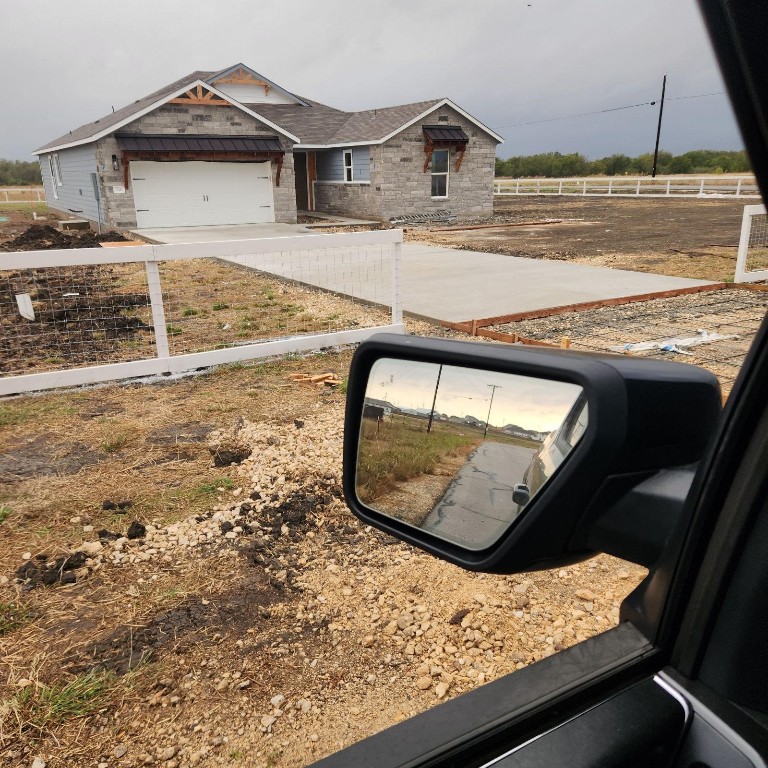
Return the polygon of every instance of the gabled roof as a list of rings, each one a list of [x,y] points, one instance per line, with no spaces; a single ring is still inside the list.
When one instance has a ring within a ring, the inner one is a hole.
[[[272,89],[293,100],[297,103],[306,105],[303,99],[286,90],[249,67],[241,63],[239,63],[220,71],[212,74],[207,80],[209,84],[214,85],[220,80],[235,73],[242,72],[246,73],[256,80],[267,84]]]
[[[123,127],[195,86],[199,85],[286,136],[303,148],[319,148],[382,143],[442,106],[450,106],[499,142],[504,139],[446,98],[357,112],[347,112],[291,94],[244,65],[237,64],[217,72],[196,71],[142,98],[95,121],[81,126],[35,150],[35,155],[90,143]],[[293,104],[243,104],[218,90],[212,83],[242,69],[296,102]]]

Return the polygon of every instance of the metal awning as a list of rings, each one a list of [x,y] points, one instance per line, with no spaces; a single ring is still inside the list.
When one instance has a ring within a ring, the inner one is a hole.
[[[256,153],[285,153],[277,136],[228,136],[182,135],[116,134],[117,143],[121,150],[131,152],[202,152],[241,153],[245,152]]]
[[[441,126],[429,125],[423,127],[423,133],[428,142],[432,144],[455,145],[466,145],[470,139],[460,126]]]

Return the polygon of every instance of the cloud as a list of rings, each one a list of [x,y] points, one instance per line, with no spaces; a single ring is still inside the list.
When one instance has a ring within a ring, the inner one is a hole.
[[[230,0],[223,7],[192,0],[133,0],[129,9],[114,0],[37,0],[33,3],[6,3],[3,9],[3,26],[14,33],[4,38],[0,61],[14,92],[13,107],[0,115],[0,157],[27,158],[35,147],[85,122],[89,122],[196,69],[220,69],[240,60],[290,90],[344,109],[360,109],[448,96],[492,128],[657,99],[663,72],[668,71],[670,97],[724,90],[695,3],[659,0],[529,0],[418,0],[328,0],[324,3]],[[507,140],[499,155],[549,151],[581,151],[590,156],[649,151],[655,135],[655,109],[648,107],[611,114],[499,130]],[[725,97],[670,102],[661,146],[674,152],[697,147],[737,148],[742,145]]]

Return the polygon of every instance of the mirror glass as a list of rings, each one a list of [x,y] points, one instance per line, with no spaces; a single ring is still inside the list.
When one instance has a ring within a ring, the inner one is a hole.
[[[587,429],[588,413],[586,397],[579,385],[512,374],[382,357],[372,366],[364,401],[356,471],[357,497],[368,507],[472,550],[485,549],[497,540],[556,471]]]

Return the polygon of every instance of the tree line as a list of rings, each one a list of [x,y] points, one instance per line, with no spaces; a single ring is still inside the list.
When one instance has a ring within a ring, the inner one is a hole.
[[[27,186],[31,185],[36,186],[42,185],[42,178],[39,163],[35,161],[8,160],[0,158],[0,186]]]
[[[496,158],[495,175],[511,177],[565,177],[607,175],[650,175],[653,167],[653,153],[646,153],[633,157],[617,154],[594,160],[588,160],[584,155],[577,153],[564,154],[556,152],[525,156],[512,157],[505,159]],[[745,151],[693,150],[680,155],[674,155],[670,152],[660,151],[658,156],[657,175],[676,174],[698,174],[751,172],[751,168]]]

